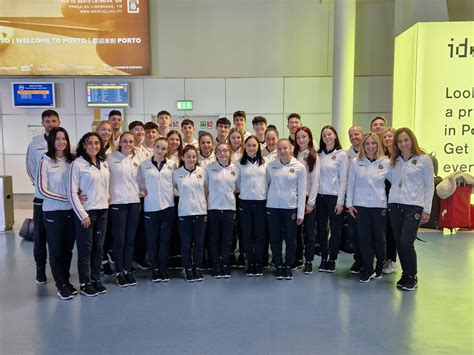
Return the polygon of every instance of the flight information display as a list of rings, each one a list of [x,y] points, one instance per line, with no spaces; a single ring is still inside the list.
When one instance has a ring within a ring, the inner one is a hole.
[[[12,85],[12,99],[13,107],[34,108],[50,108],[55,107],[55,102],[54,83],[50,82],[45,83],[33,82],[35,83],[15,82]]]
[[[129,107],[129,90],[128,83],[120,83],[116,84],[106,83],[87,83],[87,105],[91,107]]]

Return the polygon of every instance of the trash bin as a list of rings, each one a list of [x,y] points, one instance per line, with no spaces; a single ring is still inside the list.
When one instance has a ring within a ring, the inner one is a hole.
[[[0,201],[0,231],[7,231],[12,230],[14,223],[14,214],[13,197],[12,180],[12,176],[0,176],[0,194],[1,192]]]

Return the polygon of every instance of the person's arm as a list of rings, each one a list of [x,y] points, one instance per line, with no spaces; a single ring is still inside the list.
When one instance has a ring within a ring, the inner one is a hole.
[[[434,170],[432,162],[430,157],[426,153],[423,157],[422,178],[425,191],[424,196],[423,211],[421,221],[422,224],[428,222],[430,217],[431,212],[432,202],[434,191]]]
[[[306,200],[306,186],[307,182],[306,169],[301,163],[301,168],[296,172],[298,173],[297,178],[297,219],[298,219],[297,223],[298,225],[302,223],[304,219]]]
[[[69,172],[68,187],[67,191],[68,195],[68,199],[70,202],[74,211],[78,218],[82,221],[89,217],[80,200],[78,193],[80,189],[79,187],[80,179],[80,169],[76,161],[72,161]]]
[[[147,195],[147,190],[145,180],[145,163],[142,163],[139,167],[137,175],[137,177],[139,188],[140,193],[142,193],[144,197],[145,196]]]
[[[347,188],[348,170],[349,161],[347,155],[345,151],[342,151],[342,156],[340,160],[338,168],[339,188],[336,208],[334,213],[338,214],[342,213],[344,206],[344,202]]]
[[[26,170],[29,177],[33,185],[35,185],[35,179],[36,175],[37,163],[36,158],[34,152],[34,148],[32,148],[32,144],[30,144],[27,149],[26,160],[25,159]]]
[[[48,199],[62,202],[66,202],[68,201],[67,197],[53,192],[49,190],[48,176],[49,164],[44,158],[40,162],[38,170],[37,178],[36,180],[37,184],[36,186],[39,193],[46,199]]]
[[[316,199],[319,187],[319,183],[320,169],[319,159],[316,159],[314,167],[312,172],[309,172],[310,176],[310,182],[311,186],[310,187],[307,205],[308,205],[313,208],[315,207]]]

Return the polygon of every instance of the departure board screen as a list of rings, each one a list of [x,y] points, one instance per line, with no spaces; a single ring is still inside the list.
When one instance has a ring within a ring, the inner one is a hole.
[[[129,90],[128,83],[119,83],[115,84],[107,83],[87,83],[87,105],[91,107],[129,107]]]
[[[20,107],[29,108],[27,107],[50,108],[55,107],[55,102],[54,83],[50,82],[45,83],[35,82],[31,83],[23,82],[14,82],[12,85],[12,99],[13,107]]]

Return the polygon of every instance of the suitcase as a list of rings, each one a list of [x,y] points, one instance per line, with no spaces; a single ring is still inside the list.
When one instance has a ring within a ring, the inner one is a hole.
[[[26,218],[23,222],[19,232],[19,236],[28,241],[33,241],[34,239],[34,224],[33,219],[29,218]]]
[[[442,177],[436,176],[434,178],[434,186],[435,188],[433,196],[432,203],[431,212],[429,221],[425,224],[421,225],[422,228],[435,229],[440,229],[439,220],[440,212],[439,214],[440,208],[440,199],[436,192],[436,186],[442,181]]]
[[[472,189],[472,185],[458,184],[453,195],[446,199],[442,199],[440,203],[440,207],[439,222],[440,228],[465,228],[470,227],[471,222],[470,219],[470,198]]]

